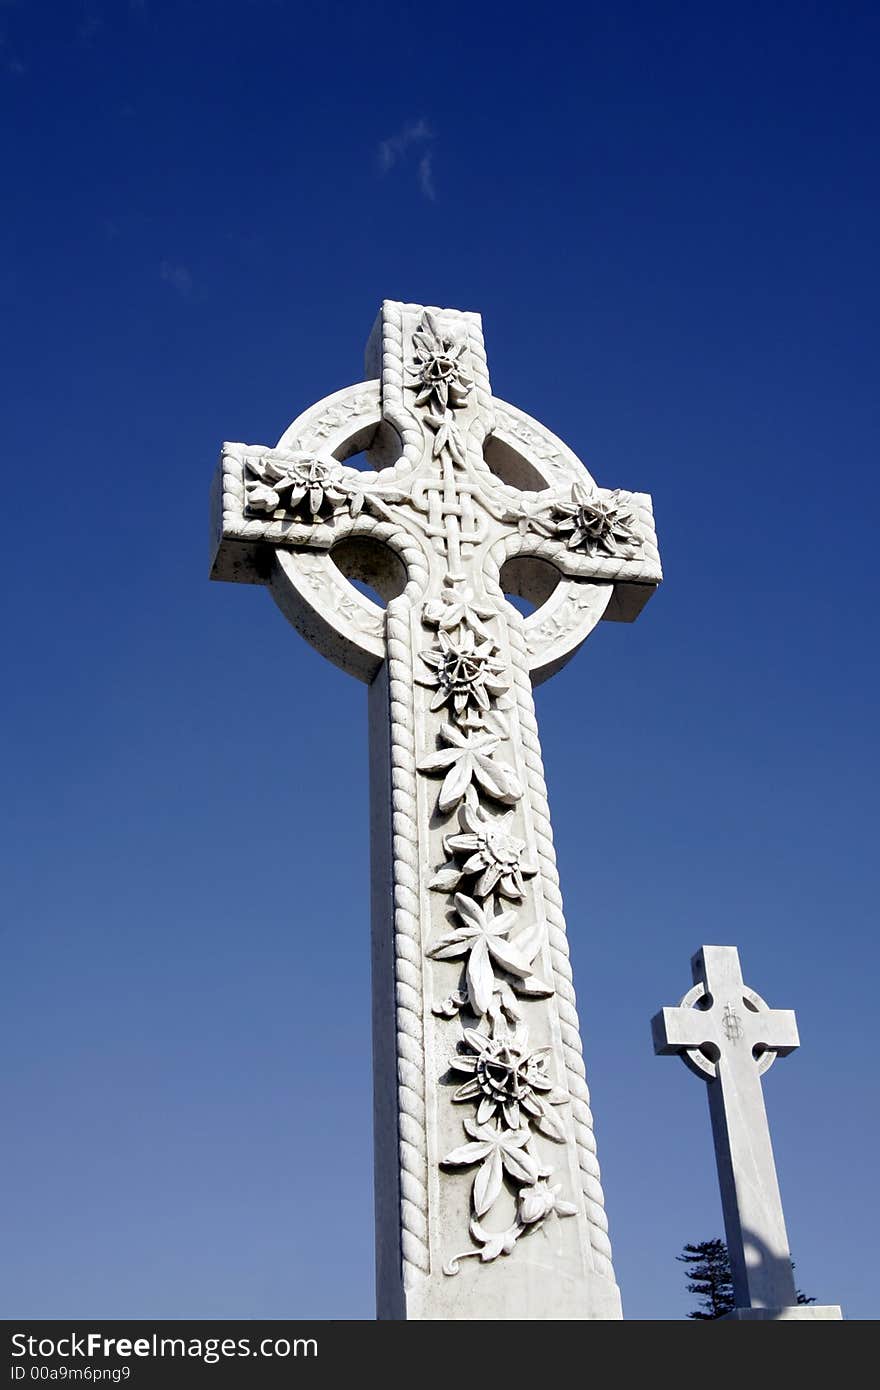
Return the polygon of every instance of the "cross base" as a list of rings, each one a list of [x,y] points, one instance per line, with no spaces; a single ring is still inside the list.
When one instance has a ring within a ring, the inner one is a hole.
[[[736,1308],[718,1320],[739,1320],[746,1321],[771,1320],[843,1320],[841,1307],[837,1305],[808,1305],[804,1304],[775,1308]]]

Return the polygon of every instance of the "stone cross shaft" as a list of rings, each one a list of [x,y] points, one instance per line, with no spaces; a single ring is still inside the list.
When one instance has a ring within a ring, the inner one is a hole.
[[[777,1056],[786,1056],[800,1044],[793,1011],[769,1009],[762,998],[744,985],[736,947],[704,945],[691,961],[694,985],[676,1008],[663,1008],[651,1021],[656,1054],[679,1053],[689,1068],[708,1082],[708,1096],[735,1300],[739,1308],[786,1308],[798,1303],[760,1078]]]
[[[381,1318],[452,1319],[617,1318],[621,1307],[613,1273],[531,686],[561,668],[602,617],[632,621],[661,579],[649,496],[600,489],[575,455],[537,421],[492,396],[479,315],[385,301],[367,347],[366,381],[337,392],[298,416],[274,448],[225,444],[215,486],[213,578],[266,585],[291,623],[329,658],[369,684],[372,871],[374,1102],[378,1305]],[[536,609],[525,619],[504,595],[529,598]],[[386,606],[371,600],[352,580],[371,586]],[[365,451],[367,470],[345,465]]]

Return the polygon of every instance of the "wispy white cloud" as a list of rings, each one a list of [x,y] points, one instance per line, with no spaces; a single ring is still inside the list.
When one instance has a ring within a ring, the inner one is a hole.
[[[418,183],[423,196],[433,202],[436,198],[436,189],[434,184],[432,163],[433,153],[430,148],[426,148],[434,138],[434,134],[424,117],[405,125],[394,134],[380,142],[377,151],[380,170],[385,175],[395,166],[422,151],[417,163]]]
[[[416,122],[409,123],[396,133],[379,143],[379,159],[382,170],[386,172],[405,155],[412,145],[421,143],[432,138],[432,133],[425,120],[421,119]]]
[[[434,155],[429,151],[421,157],[418,169],[419,185],[424,196],[431,201],[436,201],[436,191],[433,178],[432,160]]]
[[[161,280],[169,285],[178,293],[187,298],[192,291],[193,283],[192,275],[189,269],[184,264],[167,261],[163,261],[160,266],[159,275]]]

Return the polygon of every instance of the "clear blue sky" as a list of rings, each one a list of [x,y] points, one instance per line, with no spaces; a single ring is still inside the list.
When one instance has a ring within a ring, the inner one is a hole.
[[[207,583],[207,493],[221,439],[273,443],[302,407],[361,376],[361,347],[383,296],[482,311],[496,393],[542,419],[580,453],[600,483],[652,492],[667,580],[635,626],[605,624],[538,700],[616,1263],[629,1317],[679,1319],[691,1306],[675,1256],[684,1242],[722,1233],[704,1088],[674,1059],[653,1058],[648,1019],[689,987],[689,956],[703,941],[739,945],[748,982],[775,1006],[797,1009],[803,1047],[769,1073],[765,1089],[798,1279],[803,1289],[860,1317],[877,1316],[876,1098],[878,321],[878,10],[867,4],[416,5],[2,0],[0,7],[4,217],[0,219],[5,501],[3,1096],[1,1313],[6,1317],[372,1317],[366,693],[306,646],[260,589]]]

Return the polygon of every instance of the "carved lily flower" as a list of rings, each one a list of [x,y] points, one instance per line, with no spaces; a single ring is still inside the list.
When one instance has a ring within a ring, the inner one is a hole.
[[[576,1215],[577,1207],[572,1203],[561,1199],[558,1195],[561,1190],[561,1184],[556,1184],[551,1187],[546,1181],[541,1180],[528,1187],[523,1187],[518,1194],[518,1205],[517,1216],[522,1225],[530,1225],[543,1220],[552,1213],[562,1216]]]
[[[557,512],[562,514],[562,519],[557,521],[556,528],[559,533],[571,532],[567,548],[583,550],[587,553],[633,559],[633,546],[639,543],[633,528],[634,522],[632,515],[624,509],[619,500],[619,491],[604,495],[589,492],[583,485],[575,483],[572,488],[571,503],[555,503]]]
[[[440,811],[448,812],[462,800],[473,783],[497,801],[510,805],[522,797],[523,791],[514,769],[504,762],[495,762],[491,756],[500,743],[500,737],[493,733],[466,734],[451,724],[443,724],[440,730],[441,737],[448,746],[424,758],[418,765],[419,771],[431,774],[445,772],[438,802]]]
[[[456,718],[462,716],[471,704],[483,712],[491,709],[491,699],[504,693],[508,688],[508,682],[504,679],[504,663],[494,655],[495,649],[492,640],[476,643],[473,631],[463,630],[454,638],[441,629],[438,634],[440,650],[431,650],[421,653],[421,659],[434,673],[433,677],[423,683],[438,686],[430,707],[433,712],[447,703],[451,704]]]
[[[444,414],[448,408],[457,409],[464,405],[473,383],[464,373],[461,360],[466,348],[466,342],[457,343],[453,336],[443,331],[432,314],[425,310],[413,338],[415,368],[410,370],[417,380],[408,387],[416,391],[415,406],[434,405]]]
[[[463,894],[456,893],[454,899],[456,911],[462,924],[439,939],[426,953],[435,960],[450,960],[467,957],[466,976],[470,1005],[480,1018],[488,1012],[498,985],[493,971],[493,962],[512,975],[528,983],[530,993],[547,988],[532,976],[531,963],[538,951],[542,939],[539,926],[527,927],[514,943],[506,939],[516,920],[516,911],[507,911],[493,916],[489,910]]]
[[[480,603],[475,597],[473,589],[470,585],[458,584],[444,588],[439,597],[428,601],[423,608],[423,621],[448,633],[461,626],[469,627],[482,638],[491,640],[491,635],[482,622],[496,616],[495,610],[486,603]]]
[[[284,455],[276,453],[247,459],[247,468],[259,481],[248,479],[246,483],[246,503],[248,511],[270,513],[281,507],[291,512],[303,511],[306,520],[313,522],[331,517],[342,505],[347,504],[353,516],[359,512],[363,504],[363,494],[349,484],[342,466],[334,461],[325,461],[305,453]]]
[[[537,862],[526,850],[526,843],[509,833],[514,814],[510,812],[496,819],[489,818],[480,808],[466,803],[460,807],[459,818],[463,833],[444,836],[443,843],[447,854],[466,857],[459,870],[453,865],[440,870],[431,883],[432,888],[450,892],[465,876],[478,875],[471,890],[476,898],[485,899],[497,888],[502,896],[515,901],[523,900],[525,890],[524,878],[537,874]]]
[[[455,1056],[451,1064],[453,1069],[470,1074],[470,1078],[453,1095],[451,1100],[459,1102],[478,1099],[477,1124],[485,1124],[500,1111],[507,1126],[512,1129],[519,1129],[523,1111],[532,1118],[537,1127],[550,1138],[560,1142],[565,1138],[564,1128],[550,1107],[566,1101],[565,1093],[556,1089],[546,1074],[544,1054],[551,1050],[547,1046],[528,1052],[526,1029],[521,1029],[513,1038],[489,1037],[475,1029],[465,1029],[464,1040],[472,1053]]]
[[[444,1165],[464,1167],[481,1164],[473,1186],[473,1203],[476,1216],[481,1217],[493,1206],[501,1192],[505,1173],[517,1182],[530,1184],[528,1191],[541,1184],[541,1177],[546,1170],[540,1168],[537,1161],[525,1148],[532,1135],[528,1127],[510,1131],[495,1126],[481,1125],[465,1119],[464,1126],[472,1141],[455,1149],[442,1160]]]

